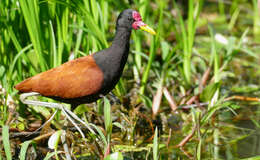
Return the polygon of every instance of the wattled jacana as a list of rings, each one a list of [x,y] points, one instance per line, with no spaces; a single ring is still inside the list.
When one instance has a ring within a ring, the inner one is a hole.
[[[41,73],[25,80],[14,87],[21,93],[23,93],[20,97],[21,101],[26,104],[37,105],[61,109],[67,115],[69,115],[78,120],[75,114],[67,109],[56,103],[51,103],[28,100],[26,100],[27,97],[32,96],[39,95],[51,98],[66,103],[71,104],[73,109],[80,104],[93,102],[110,92],[115,86],[119,80],[122,74],[122,72],[127,60],[129,51],[129,42],[132,29],[140,29],[148,32],[152,34],[155,34],[154,30],[144,23],[139,13],[131,9],[126,9],[118,15],[116,26],[116,33],[111,46],[108,48],[87,56],[76,59],[63,64],[60,66]],[[69,120],[71,120],[69,116]]]

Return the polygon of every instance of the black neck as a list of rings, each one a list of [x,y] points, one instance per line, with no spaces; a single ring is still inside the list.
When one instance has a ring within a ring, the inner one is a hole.
[[[115,36],[113,40],[111,48],[118,47],[118,46],[122,48],[122,49],[126,47],[126,48],[128,47],[129,49],[129,42],[131,34],[131,30],[129,30],[126,28],[117,28]]]
[[[129,51],[129,42],[131,34],[131,30],[130,30],[126,28],[117,28],[116,33],[111,46],[110,47],[95,54],[94,55],[95,60],[97,64],[103,72],[104,74],[104,83],[102,89],[103,87],[104,92],[110,91],[118,81],[119,80],[127,60]]]
[[[120,65],[120,71],[122,71],[127,60],[129,51],[129,44],[131,33],[131,29],[130,31],[124,28],[119,28],[116,30],[116,34],[113,41],[111,46],[110,49],[109,49],[112,56],[110,56],[112,60],[115,64],[113,64],[119,67]]]

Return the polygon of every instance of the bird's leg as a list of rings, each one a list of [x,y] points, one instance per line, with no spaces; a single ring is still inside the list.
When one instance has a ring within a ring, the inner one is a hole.
[[[61,134],[61,142],[62,142],[65,154],[67,160],[71,160],[71,156],[69,150],[68,145],[66,141],[66,133],[64,130]]]
[[[76,128],[79,132],[81,134],[82,138],[85,138],[85,136],[82,131],[79,127],[74,121],[68,113],[66,112],[65,107],[62,106],[61,109],[62,111],[69,120]]]
[[[25,93],[20,95],[20,100],[25,104],[40,106],[44,106],[46,107],[60,109],[65,115],[77,129],[80,133],[83,138],[85,138],[85,137],[82,131],[78,126],[73,120],[70,116],[66,111],[64,106],[60,104],[57,103],[45,102],[30,100],[26,100],[27,97],[34,96],[39,96],[40,94],[36,92],[31,92],[29,93]],[[43,127],[42,125],[41,129]]]
[[[90,128],[89,124],[88,124],[83,121],[74,113],[68,109],[67,108],[63,108],[65,112],[66,110],[67,114],[68,114],[76,120],[83,124],[86,128],[87,128],[94,134],[96,133]]]
[[[24,93],[20,95],[20,100],[25,104],[31,105],[42,106],[52,108],[60,109],[69,120],[77,129],[83,138],[85,138],[85,137],[82,131],[79,127],[74,121],[73,119],[74,119],[80,122],[85,126],[93,133],[95,134],[95,133],[90,127],[90,126],[80,119],[78,116],[68,109],[61,104],[48,102],[44,102],[32,100],[26,100],[27,97],[34,96],[40,96],[40,94],[36,92],[31,92],[29,93]],[[45,123],[41,128],[48,122],[53,119],[54,115],[52,115],[52,118]]]
[[[34,96],[40,96],[40,94],[36,92],[30,92],[28,93],[24,93],[20,95],[20,99],[24,104],[33,105],[40,106],[44,106],[46,107],[60,109],[61,111],[61,107],[60,104],[56,103],[46,102],[37,101],[33,100],[26,100],[27,97]]]
[[[35,133],[41,129],[45,126],[52,121],[57,112],[57,109],[48,120],[42,125],[37,129],[31,133],[27,135],[27,137]]]
[[[112,100],[112,104],[113,103],[123,104],[119,101],[121,100],[117,97],[116,98],[116,94],[115,96],[112,92],[109,92],[107,96],[109,97],[107,98]],[[105,95],[101,94],[99,94],[100,99],[101,98],[105,98]]]
[[[114,92],[109,92],[109,94],[108,94],[110,97],[113,103],[123,104],[120,102],[120,100],[117,96],[112,93]]]

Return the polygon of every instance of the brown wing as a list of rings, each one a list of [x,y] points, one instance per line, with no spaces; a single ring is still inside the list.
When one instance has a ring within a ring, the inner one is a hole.
[[[82,57],[72,61],[67,62],[60,66],[41,73],[32,77],[27,79],[15,86],[15,88],[21,92],[37,92],[44,96],[55,96],[63,98],[74,98],[81,97],[97,93],[100,89],[102,85],[103,81],[103,73],[96,63],[92,55],[88,56]]]

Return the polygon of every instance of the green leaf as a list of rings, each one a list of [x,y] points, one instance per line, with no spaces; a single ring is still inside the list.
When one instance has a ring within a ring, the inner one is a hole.
[[[153,141],[153,159],[156,160],[158,159],[158,130],[156,126],[155,133]]]
[[[219,82],[215,83],[209,85],[205,88],[204,89],[200,95],[200,100],[204,102],[210,101],[211,99],[214,95],[218,88],[220,87],[221,83]]]
[[[209,122],[209,120],[213,115],[216,111],[226,106],[225,105],[225,104],[222,105],[212,106],[206,114],[202,117],[201,122],[201,126],[202,126],[208,122]]]
[[[122,153],[120,152],[117,152],[113,153],[107,156],[104,160],[123,160],[124,159]]]
[[[28,140],[30,141],[26,141],[22,143],[20,154],[20,160],[25,160],[26,158],[26,153],[29,146],[32,141],[33,140]]]
[[[203,139],[201,138],[200,137],[199,143],[197,147],[197,160],[200,160],[201,158],[201,153],[202,155],[201,150],[202,146],[203,142],[202,144]]]
[[[126,130],[125,127],[118,122],[114,122],[113,125],[121,129],[122,130]]]
[[[108,99],[104,97],[104,113],[105,125],[106,131],[108,134],[112,132],[112,124],[111,111],[111,107],[110,103]]]
[[[109,145],[108,144],[108,143],[101,129],[97,126],[93,124],[90,124],[90,126],[94,127],[98,133],[101,139],[105,146]]]
[[[31,48],[32,46],[32,44],[29,44],[29,45],[23,48],[15,57],[10,65],[9,74],[13,74],[15,66],[15,65],[17,61],[21,56],[21,55]]]
[[[63,153],[61,152],[63,151],[59,151],[56,153],[56,150],[55,152],[47,153],[46,158],[45,156],[44,160],[48,160],[56,154]]]
[[[233,109],[237,109],[242,108],[240,106],[235,104],[231,104],[230,107]]]
[[[170,46],[167,42],[163,41],[161,43],[162,52],[162,56],[163,60],[165,60],[170,52],[169,53],[170,49]]]
[[[236,92],[247,93],[257,92],[260,88],[258,85],[247,85],[245,86],[233,86],[231,89],[232,92]]]
[[[259,160],[260,158],[260,156],[256,156],[254,157],[253,157],[242,159],[240,160]]]
[[[6,157],[7,160],[12,160],[11,150],[9,140],[9,127],[5,125],[4,125],[2,129],[2,134],[4,149]]]
[[[73,112],[76,114],[77,114],[81,115],[87,113],[85,112],[89,112],[89,108],[84,105],[79,105],[79,106],[75,108]]]
[[[0,77],[4,77],[3,76],[5,72],[5,67],[1,65],[0,68]]]
[[[35,57],[38,58],[41,63],[39,63],[41,70],[44,71],[46,70],[45,61],[44,57],[43,56],[43,46],[44,41],[42,38],[41,25],[40,27],[39,9],[38,0],[19,0],[19,5],[20,3],[22,13],[24,17],[25,23],[27,27],[28,32],[34,48],[35,50]]]

